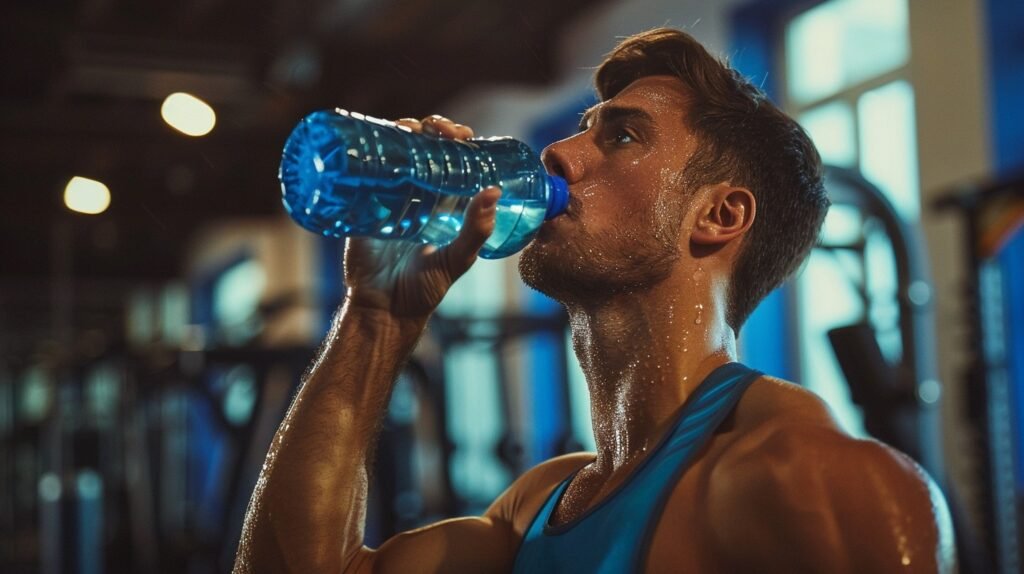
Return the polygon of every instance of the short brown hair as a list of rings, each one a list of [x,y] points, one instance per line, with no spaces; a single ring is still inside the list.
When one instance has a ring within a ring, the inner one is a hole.
[[[694,186],[725,182],[748,188],[757,199],[757,216],[746,237],[734,267],[728,295],[727,322],[737,332],[759,302],[797,269],[817,240],[829,203],[822,182],[822,168],[819,154],[805,131],[791,118],[774,106],[764,93],[727,64],[714,57],[690,35],[676,29],[658,28],[625,39],[608,55],[596,72],[595,83],[600,99],[607,100],[641,77],[668,74],[682,79],[690,94],[687,122],[701,143],[686,167],[694,173]]]

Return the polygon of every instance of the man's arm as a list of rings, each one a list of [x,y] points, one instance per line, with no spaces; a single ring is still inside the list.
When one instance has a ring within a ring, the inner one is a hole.
[[[429,317],[454,281],[472,265],[482,244],[493,230],[495,205],[500,192],[489,188],[470,200],[463,229],[453,242],[441,250],[392,241],[348,240],[345,257],[346,302],[330,332],[322,350],[275,435],[248,508],[234,572],[341,572],[353,569],[374,569],[375,555],[362,547],[368,487],[368,462],[397,374],[422,332]],[[501,548],[511,545],[503,536],[507,529],[492,528],[496,522],[487,517],[446,523],[431,530],[442,554],[477,557],[476,548],[493,552],[495,559],[503,559]],[[439,135],[456,138],[470,137],[473,131],[437,116],[422,122],[402,121],[415,131],[428,129]],[[391,544],[391,548],[413,547],[425,538],[414,533]],[[463,548],[443,543],[456,536],[466,537]]]
[[[567,455],[547,461],[524,474],[496,500],[483,516],[447,520],[395,536],[374,551],[362,545],[367,493],[366,464],[400,360],[411,351],[422,324],[396,325],[390,316],[345,306],[325,344],[323,355],[297,396],[276,435],[249,506],[235,567],[236,574],[258,572],[351,572],[355,573],[460,572],[510,572],[522,533],[552,488],[564,477],[593,458],[589,453]]]
[[[953,572],[955,550],[949,513],[941,493],[930,478],[908,457],[876,441],[855,440],[833,429],[802,425],[776,431],[761,444],[714,471],[709,492],[709,514],[720,555],[728,557],[730,571],[743,572],[918,573]]]
[[[289,409],[274,438],[247,511],[235,572],[287,571],[340,572],[362,545],[368,482],[366,463],[391,387],[403,359],[409,354],[424,325],[412,319],[405,325],[383,313],[347,306],[342,310],[325,343],[321,358],[314,366]]]

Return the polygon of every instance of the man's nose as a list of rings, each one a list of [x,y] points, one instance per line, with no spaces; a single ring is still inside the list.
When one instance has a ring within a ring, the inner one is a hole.
[[[582,174],[582,169],[579,160],[573,156],[568,148],[567,144],[572,138],[550,144],[542,151],[541,159],[545,167],[549,173],[563,177],[567,182],[571,184],[579,180]]]

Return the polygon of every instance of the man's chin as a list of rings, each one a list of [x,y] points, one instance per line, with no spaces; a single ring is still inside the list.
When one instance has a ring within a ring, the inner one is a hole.
[[[536,237],[532,242],[527,245],[520,254],[517,264],[520,275],[524,282],[532,288],[536,289],[538,288],[534,285],[543,274],[543,270],[547,267],[548,263],[549,255],[543,241]]]
[[[556,254],[556,245],[539,238],[527,246],[522,252],[518,261],[518,269],[523,282],[529,287],[557,300],[563,295],[566,269],[564,260]]]
[[[583,255],[578,246],[558,241],[534,241],[523,250],[518,261],[518,267],[521,278],[526,285],[564,304],[585,301],[598,301],[623,293],[636,293],[650,288],[666,279],[670,274],[679,256],[677,251],[665,250],[642,257],[618,255],[611,257],[588,253]]]
[[[608,289],[602,277],[593,275],[595,262],[579,255],[564,244],[557,242],[534,241],[522,253],[518,262],[518,268],[523,282],[529,287],[563,304],[591,298]]]

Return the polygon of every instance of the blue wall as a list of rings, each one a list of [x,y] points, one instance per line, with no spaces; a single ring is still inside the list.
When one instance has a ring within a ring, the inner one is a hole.
[[[991,127],[993,150],[993,164],[999,175],[1007,175],[1012,172],[1024,170],[1024,3],[1020,0],[987,0],[987,33],[989,60]]]
[[[993,157],[992,161],[997,177],[1008,177],[1024,172],[1024,3],[1020,0],[988,0],[986,7],[986,26],[989,60],[990,131]],[[1005,321],[1007,337],[1006,346],[1014,406],[1017,477],[1018,488],[1024,491],[1024,437],[1021,432],[1024,413],[1024,231],[1019,230],[1003,248],[997,257],[1003,274],[1006,309]]]

